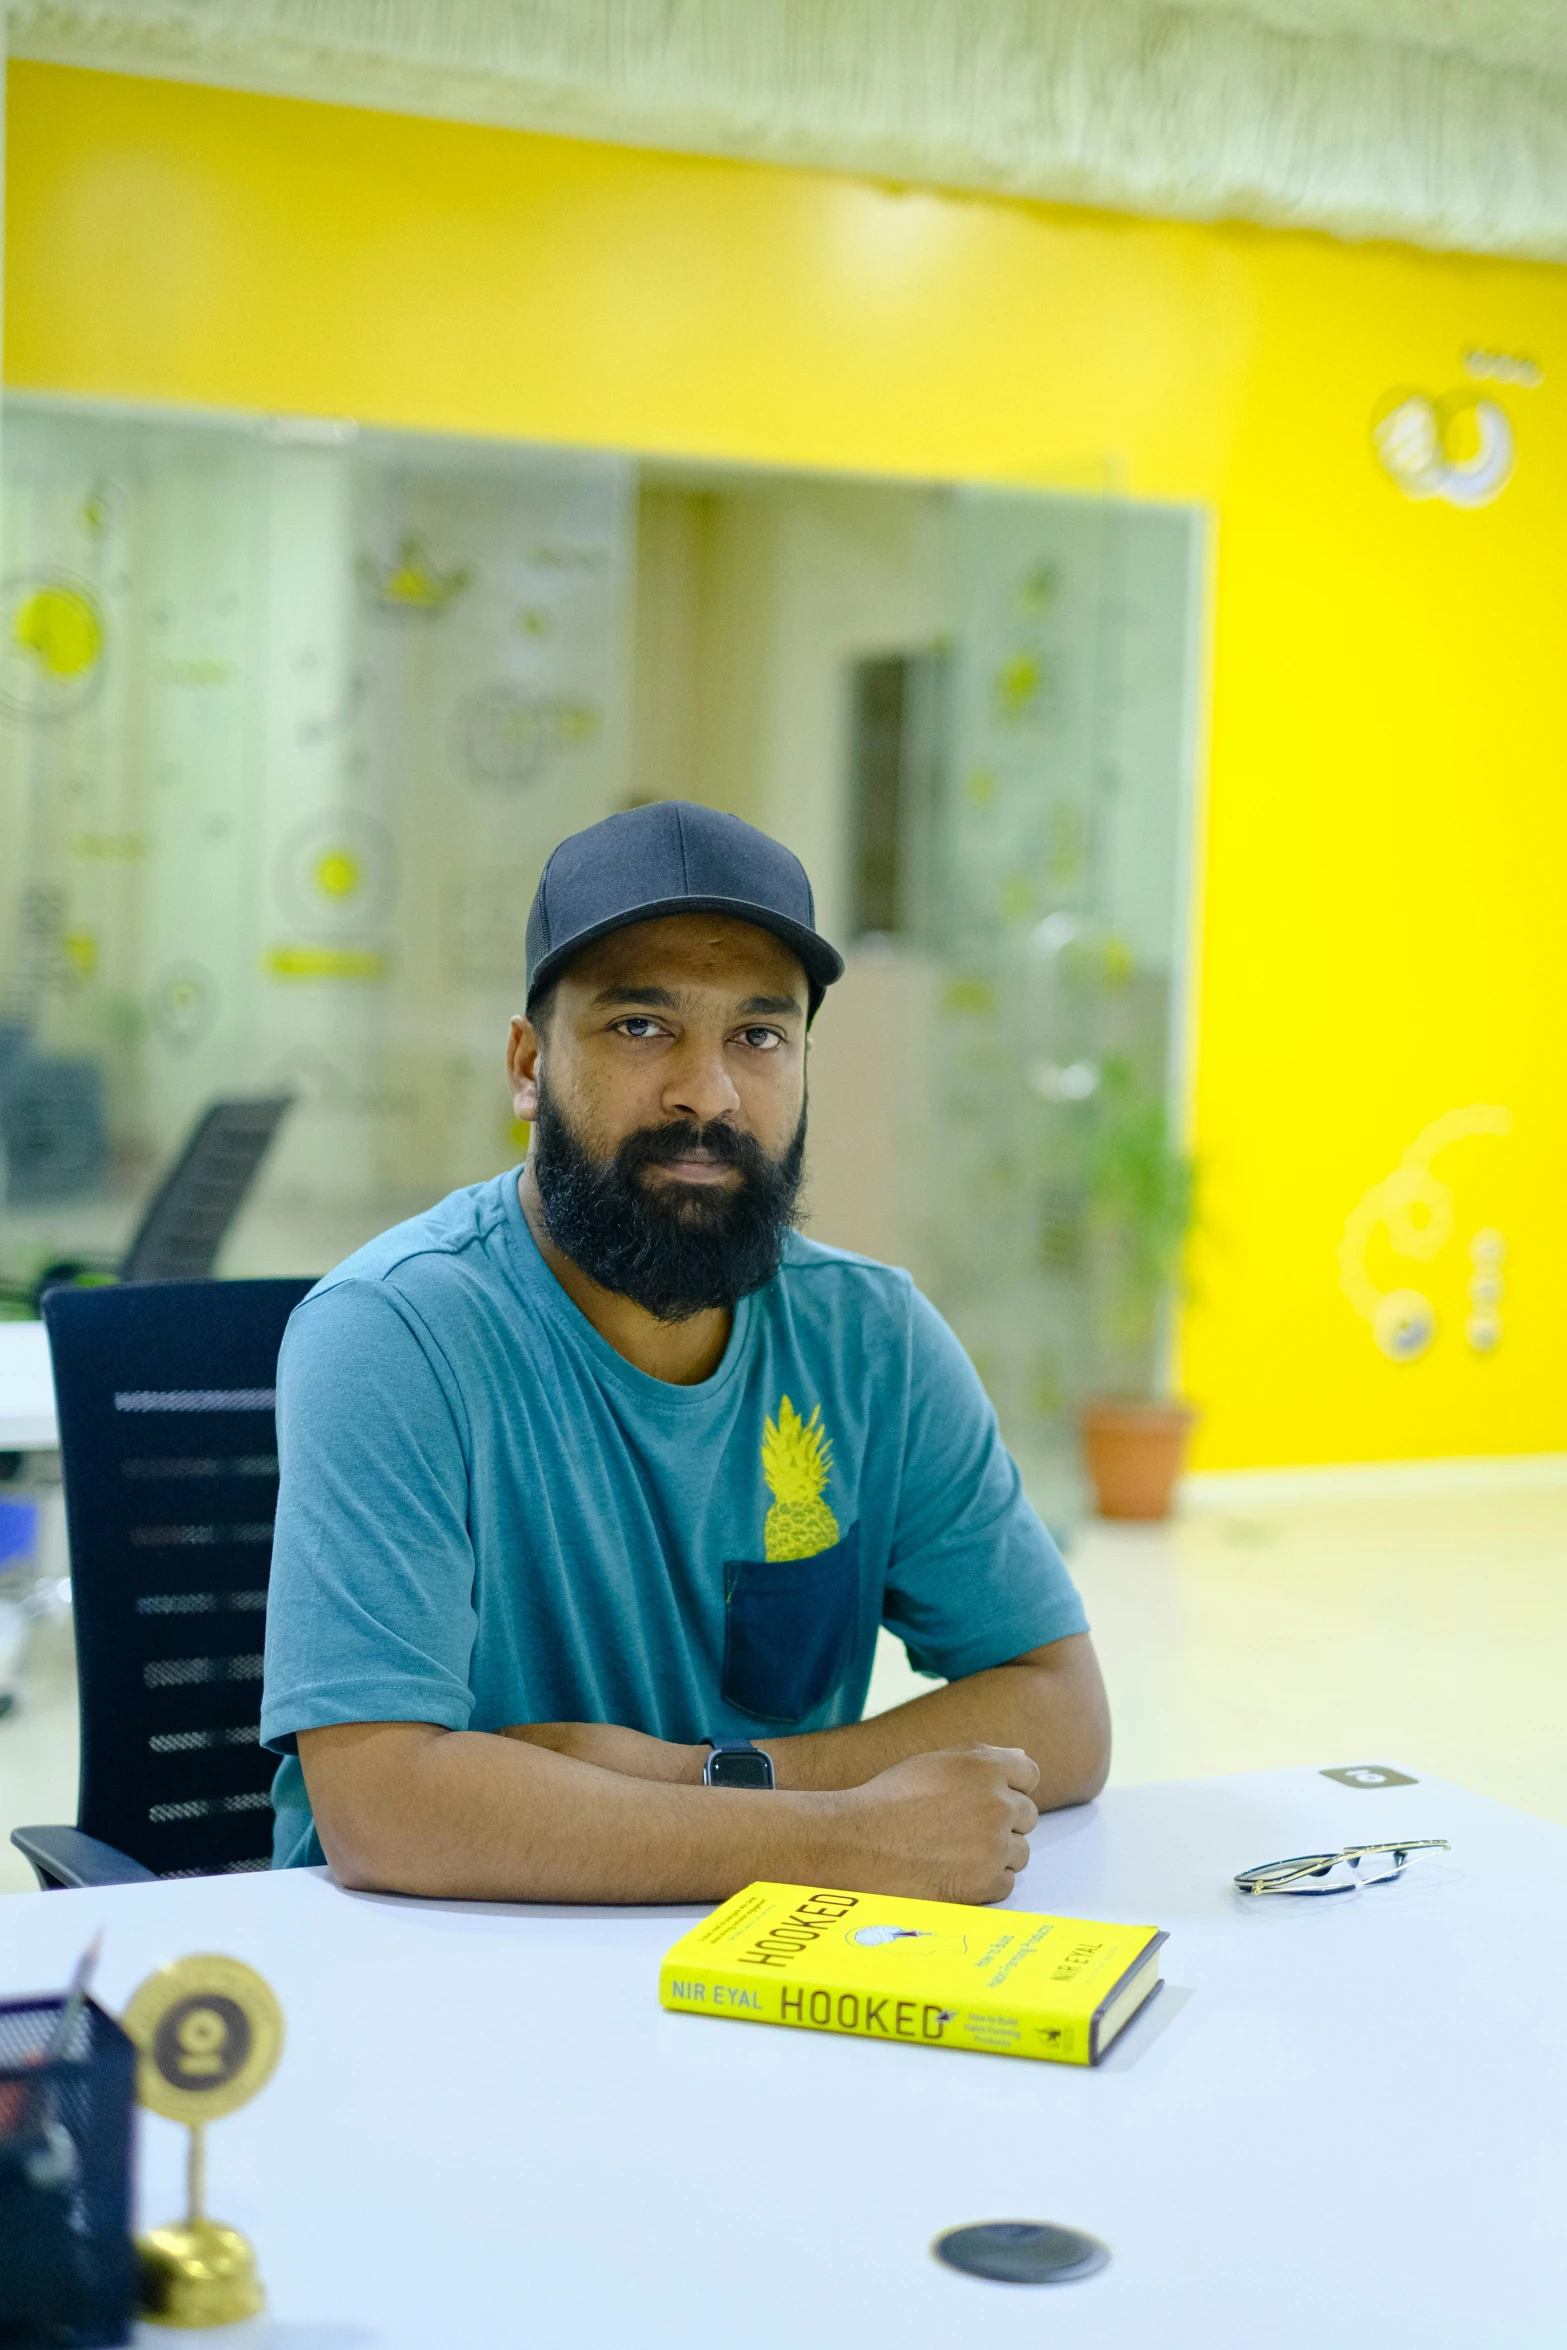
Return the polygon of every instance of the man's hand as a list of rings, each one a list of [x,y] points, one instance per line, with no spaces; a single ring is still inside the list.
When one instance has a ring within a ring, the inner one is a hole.
[[[897,1763],[863,1785],[831,1792],[768,1792],[664,1783],[587,1763],[535,1740],[395,1722],[342,1725],[299,1733],[300,1756],[323,1847],[341,1881],[353,1888],[463,1899],[663,1903],[722,1899],[756,1878],[976,1902],[1003,1898],[1026,1861],[1038,1771],[1022,1751],[982,1747],[926,1754]]]
[[[914,1756],[845,1791],[840,1825],[849,1834],[862,1889],[958,1901],[985,1902],[1002,1899],[1029,1859],[1026,1841],[1040,1815],[1032,1799],[1040,1784],[1040,1770],[1022,1750],[979,1744]],[[559,1723],[510,1726],[503,1735],[626,1776],[673,1784],[700,1784],[707,1748],[666,1742],[617,1725]]]
[[[1027,1839],[1040,1817],[1032,1797],[1040,1782],[1039,1767],[1020,1749],[979,1745],[964,1749],[923,1754],[897,1764],[841,1796],[845,1825],[864,1848],[848,1881],[857,1889],[956,1902],[986,1903],[1004,1899],[1030,1858]]]
[[[1105,1780],[1109,1723],[1090,1641],[1079,1634],[957,1682],[866,1722],[765,1743],[779,1769],[775,1793],[701,1786],[705,1748],[663,1741],[615,1724],[516,1724],[498,1736],[409,1722],[348,1724],[299,1733],[299,1752],[322,1843],[341,1880],[353,1887],[469,1899],[670,1902],[721,1899],[753,1879],[845,1885],[851,1889],[978,1903],[1004,1898],[1028,1858],[1027,1838],[1043,1808],[1090,1800]]]

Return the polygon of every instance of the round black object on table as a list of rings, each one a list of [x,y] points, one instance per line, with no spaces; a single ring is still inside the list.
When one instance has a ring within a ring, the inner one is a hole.
[[[1109,2249],[1099,2240],[1076,2229],[1032,2221],[1001,2221],[969,2225],[948,2231],[936,2239],[931,2249],[940,2260],[964,2272],[995,2281],[1019,2284],[1043,2284],[1076,2281],[1092,2275],[1109,2263]]]

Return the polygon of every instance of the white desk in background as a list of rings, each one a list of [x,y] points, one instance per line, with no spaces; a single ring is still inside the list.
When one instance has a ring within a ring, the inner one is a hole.
[[[0,1322],[0,1451],[52,1450],[59,1445],[52,1371],[45,1326],[40,1322]]]
[[[210,2208],[254,2239],[272,2315],[208,2340],[269,2350],[706,2350],[748,2341],[853,2350],[1324,2350],[1548,2350],[1567,2334],[1561,2254],[1567,2223],[1567,1830],[1435,1780],[1367,1792],[1300,1769],[1123,1790],[1041,1824],[1016,1906],[1163,1924],[1168,1987],[1097,2072],[662,2013],[655,2000],[658,1958],[693,1913],[440,1904],[344,1895],[321,1871],[197,1880],[0,1901],[0,1989],[61,1985],[93,1928],[107,1928],[99,1990],[115,2006],[155,1964],[189,1951],[228,1951],[258,1966],[282,1998],[289,2037],[278,2075],[251,2107],[210,2131]],[[944,2228],[990,2217],[1062,2220],[1103,2237],[1112,2265],[1082,2284],[1028,2288],[978,2282],[938,2266],[927,2247]],[[1402,1883],[1337,1898],[1243,1901],[1228,1888],[1234,1870],[1266,1859],[1402,1834],[1452,1838]],[[143,2121],[142,2225],[178,2213],[183,2133]]]

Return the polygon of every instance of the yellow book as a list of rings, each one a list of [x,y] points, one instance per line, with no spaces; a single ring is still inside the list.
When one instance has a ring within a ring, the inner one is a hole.
[[[661,1967],[659,1997],[667,2010],[1086,2065],[1095,2064],[1161,1985],[1158,1953],[1168,1936],[1151,1926],[1127,1926],[997,1909],[758,1881],[736,1894],[671,1948]]]

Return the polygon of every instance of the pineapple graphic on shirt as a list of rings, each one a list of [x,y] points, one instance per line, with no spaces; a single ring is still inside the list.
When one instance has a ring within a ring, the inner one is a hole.
[[[766,1485],[775,1498],[765,1520],[765,1557],[769,1562],[807,1559],[832,1548],[840,1539],[840,1525],[822,1497],[831,1467],[831,1443],[822,1425],[819,1403],[805,1422],[785,1394],[781,1399],[777,1420],[766,1420],[762,1444],[762,1466]]]

